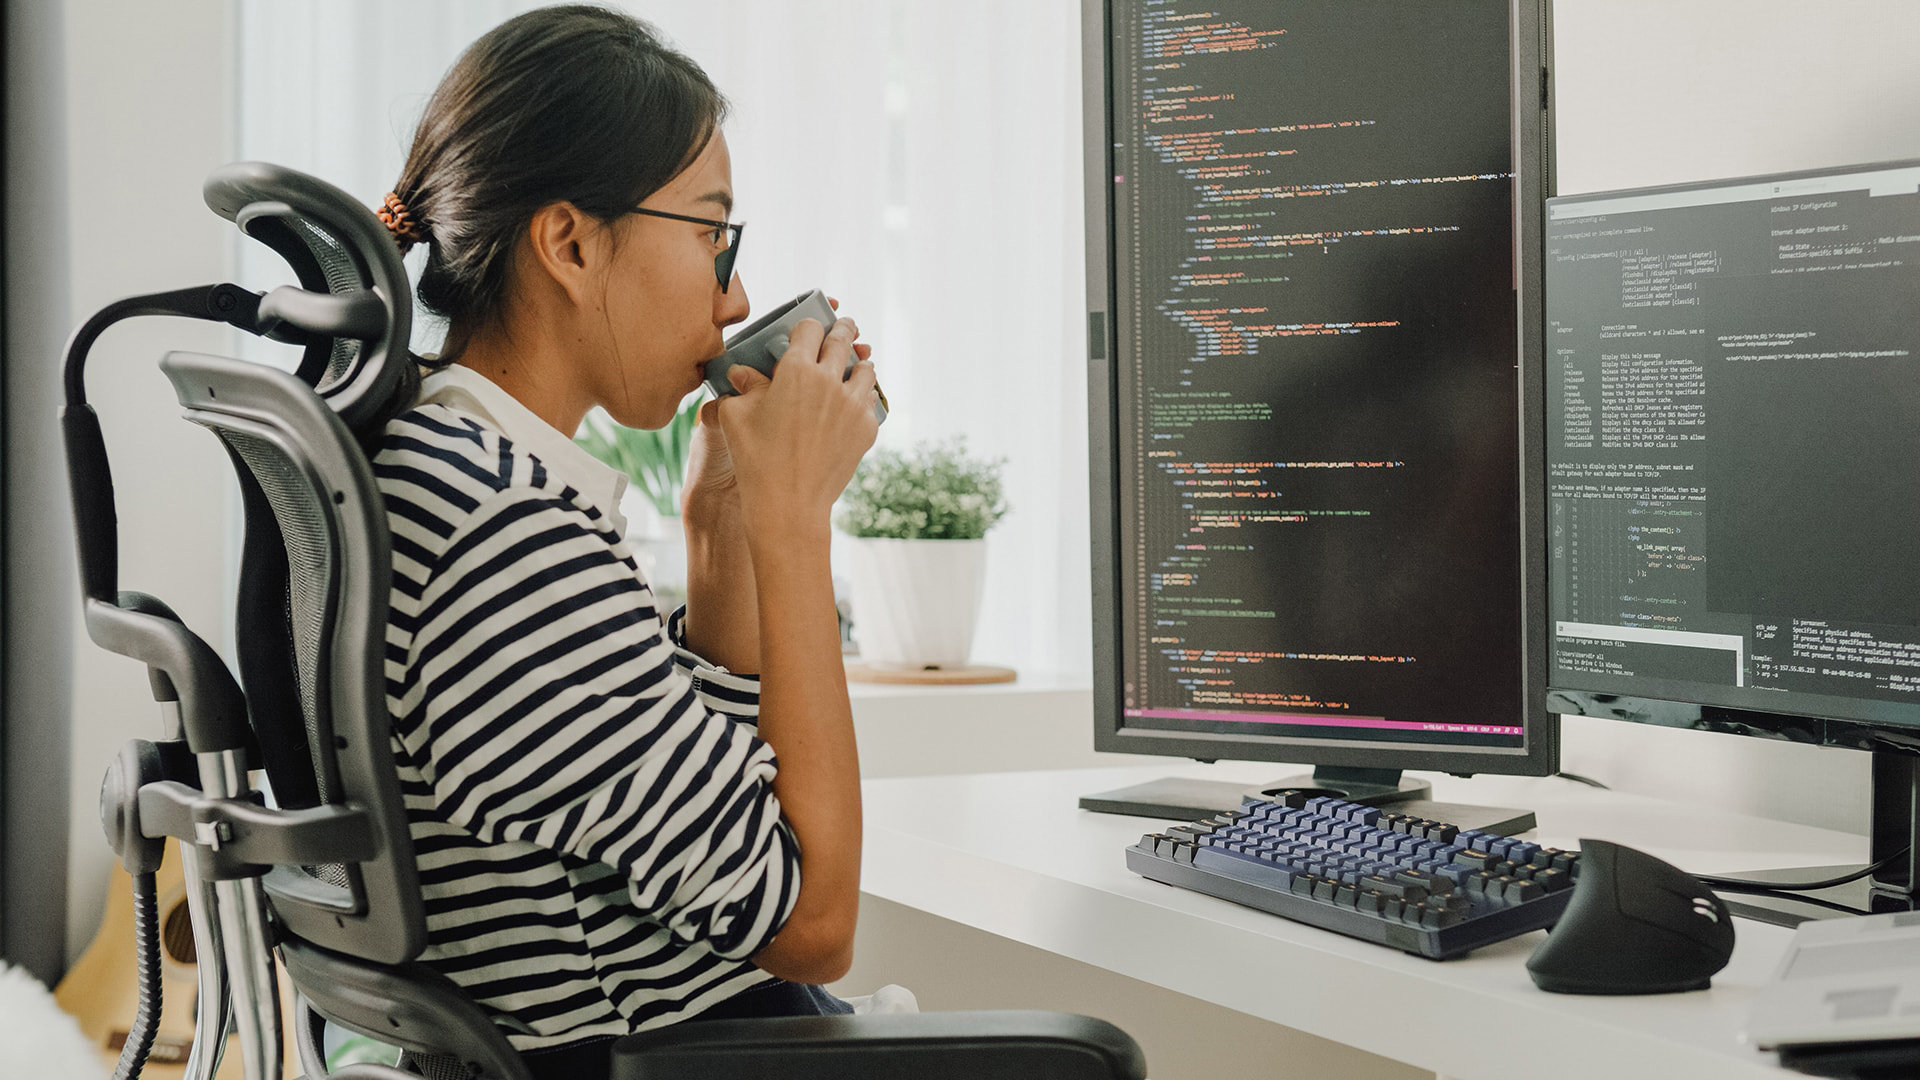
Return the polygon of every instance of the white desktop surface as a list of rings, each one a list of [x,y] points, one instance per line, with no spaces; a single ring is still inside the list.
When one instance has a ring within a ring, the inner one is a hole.
[[[1659,996],[1605,997],[1546,994],[1533,986],[1523,964],[1545,933],[1537,931],[1447,962],[1430,961],[1142,878],[1125,869],[1123,848],[1169,822],[1080,811],[1077,796],[1177,774],[1258,783],[1295,773],[1286,766],[1235,764],[1174,768],[1156,766],[884,779],[866,782],[864,893],[1281,1025],[1457,1078],[1780,1077],[1772,1055],[1747,1047],[1739,1037],[1751,1002],[1783,952],[1791,931],[1738,919],[1736,953],[1708,991]],[[1862,861],[1867,847],[1863,837],[1587,787],[1562,778],[1433,777],[1434,799],[1532,808],[1540,819],[1536,840],[1571,848],[1583,837],[1616,840],[1701,873]]]

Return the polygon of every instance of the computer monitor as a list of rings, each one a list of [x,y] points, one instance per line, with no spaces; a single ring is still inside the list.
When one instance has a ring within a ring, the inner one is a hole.
[[[1537,0],[1369,0],[1095,0],[1085,7],[1088,244],[1096,748],[1104,751],[1313,764],[1313,786],[1378,800],[1420,793],[1401,770],[1548,774],[1557,766],[1556,720],[1544,709],[1545,624],[1540,510],[1521,464],[1538,462],[1539,220],[1546,189],[1545,5]],[[1083,799],[1090,808],[1185,815],[1239,802],[1238,791],[1157,790]]]
[[[1908,852],[1876,878],[1880,892],[1907,898],[1914,885],[1915,749],[1920,747],[1920,161],[1554,198],[1546,207],[1546,473],[1550,528],[1551,700],[1558,711],[1874,750],[1874,861]]]

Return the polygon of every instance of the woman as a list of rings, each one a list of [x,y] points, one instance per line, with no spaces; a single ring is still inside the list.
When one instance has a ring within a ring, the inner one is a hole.
[[[702,407],[683,504],[690,560],[687,607],[660,613],[624,541],[618,502],[625,479],[576,448],[570,437],[594,405],[631,428],[663,427],[749,305],[731,264],[737,251],[723,101],[701,70],[628,15],[592,7],[554,7],[518,16],[480,38],[453,66],[427,105],[401,177],[381,214],[401,242],[429,245],[418,298],[448,322],[446,345],[413,410],[392,421],[374,465],[392,523],[395,570],[388,640],[389,703],[427,907],[430,943],[423,957],[506,1021],[539,1075],[603,1075],[610,1038],[695,1017],[846,1011],[817,985],[843,976],[850,963],[861,850],[858,773],[828,565],[829,509],[875,437],[873,368],[852,319],[801,325],[771,380],[741,366],[732,372],[738,395]]]

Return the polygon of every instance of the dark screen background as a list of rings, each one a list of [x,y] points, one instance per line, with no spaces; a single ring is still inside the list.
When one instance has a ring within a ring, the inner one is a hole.
[[[1116,3],[1112,63],[1118,368],[1124,708],[1213,716],[1129,716],[1128,727],[1516,747],[1522,722],[1509,47],[1506,1],[1185,3]],[[1238,723],[1228,715],[1384,717],[1390,726],[1357,728]],[[1502,727],[1501,732],[1422,729],[1422,724]]]

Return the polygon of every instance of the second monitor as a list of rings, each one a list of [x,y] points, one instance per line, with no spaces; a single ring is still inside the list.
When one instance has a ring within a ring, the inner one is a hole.
[[[1920,898],[1920,495],[1920,382],[1915,377],[1920,345],[1920,162],[1911,161],[1558,198],[1548,203],[1548,475],[1550,507],[1551,702],[1565,712],[1872,751],[1872,876],[1867,885],[1801,903],[1769,900],[1787,919],[1842,910],[1909,910]],[[1822,871],[1767,876],[1770,881],[1821,882],[1850,874]]]

